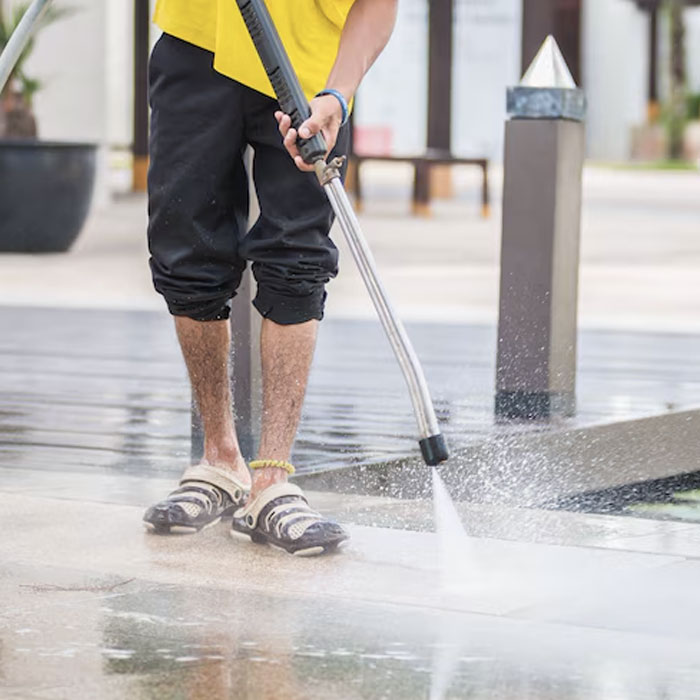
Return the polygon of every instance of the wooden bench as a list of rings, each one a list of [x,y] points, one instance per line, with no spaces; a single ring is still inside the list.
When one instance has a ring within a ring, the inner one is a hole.
[[[444,151],[429,150],[424,155],[416,156],[370,155],[352,153],[350,157],[350,163],[354,166],[349,170],[347,186],[349,190],[355,193],[357,210],[361,210],[363,203],[363,193],[360,172],[362,163],[369,161],[394,162],[404,162],[412,164],[414,171],[413,200],[413,210],[415,214],[426,216],[430,214],[431,189],[430,170],[434,165],[472,165],[482,168],[482,184],[481,213],[482,217],[488,217],[490,212],[490,198],[488,178],[488,158],[468,158],[456,157]]]

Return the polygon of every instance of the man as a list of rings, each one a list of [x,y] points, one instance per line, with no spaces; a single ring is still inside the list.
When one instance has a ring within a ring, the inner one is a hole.
[[[289,552],[306,555],[327,552],[348,537],[343,528],[312,510],[300,489],[286,480],[295,471],[289,460],[301,412],[319,322],[323,315],[325,285],[337,272],[337,251],[328,235],[333,216],[323,191],[296,149],[297,134],[279,108],[234,0],[158,0],[154,20],[165,32],[153,50],[150,67],[151,145],[149,179],[149,246],[154,284],[174,316],[176,329],[204,429],[204,454],[201,463],[187,468],[177,489],[144,513],[145,524],[159,532],[196,532],[232,513],[232,534],[279,546]],[[389,39],[395,20],[397,0],[267,0],[267,5],[310,102],[311,116],[298,130],[304,139],[321,130],[334,156],[346,152],[348,106],[362,78]],[[263,414],[258,458],[246,466],[236,438],[229,385],[229,307],[248,260],[258,285],[254,305],[263,317],[261,343],[263,382]],[[242,157],[247,144],[255,153],[253,173],[261,214],[247,236],[248,188]]]

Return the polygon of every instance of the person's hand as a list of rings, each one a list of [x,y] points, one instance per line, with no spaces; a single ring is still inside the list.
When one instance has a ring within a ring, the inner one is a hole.
[[[289,116],[281,111],[275,112],[275,117],[286,148],[300,170],[305,171],[313,171],[313,166],[304,162],[298,150],[296,143],[298,136],[305,140],[321,131],[328,147],[327,155],[334,148],[342,120],[342,110],[338,99],[332,95],[324,95],[314,98],[310,103],[311,116],[299,127],[299,135],[291,125],[291,120]]]

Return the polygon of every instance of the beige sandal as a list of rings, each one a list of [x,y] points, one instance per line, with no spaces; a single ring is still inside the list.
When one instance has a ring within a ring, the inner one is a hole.
[[[230,514],[246,500],[249,491],[230,471],[206,464],[198,464],[188,468],[180,481],[180,486],[169,494],[167,498],[148,509],[143,518],[146,527],[159,534],[178,533],[193,533],[214,525],[224,517]]]
[[[255,542],[271,544],[293,554],[300,556],[311,556],[330,552],[349,537],[346,531],[338,524],[326,518],[310,507],[301,489],[296,485],[289,483],[278,483],[267,488],[233,514],[231,536],[247,535]]]

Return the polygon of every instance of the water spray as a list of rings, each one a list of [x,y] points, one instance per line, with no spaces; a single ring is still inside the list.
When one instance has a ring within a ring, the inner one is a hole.
[[[374,259],[343,186],[340,173],[344,160],[338,157],[326,163],[327,144],[320,133],[306,139],[298,139],[297,144],[302,159],[308,164],[313,165],[316,175],[330,202],[407,383],[420,435],[419,444],[424,461],[430,466],[435,466],[449,458],[446,442],[439,428],[434,408],[422,368],[402,323],[395,313],[377,273]],[[309,105],[273,22],[263,0],[237,0],[238,6],[283,112],[290,116],[292,125],[297,131],[310,114]]]

